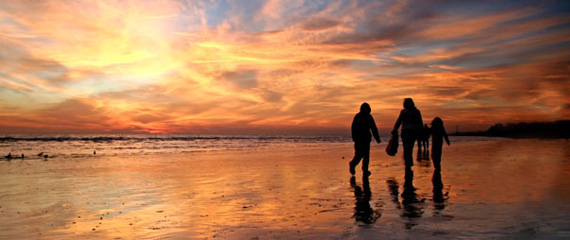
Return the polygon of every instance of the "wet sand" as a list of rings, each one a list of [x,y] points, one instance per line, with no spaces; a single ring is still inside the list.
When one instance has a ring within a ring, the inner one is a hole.
[[[360,168],[353,180],[349,174],[348,163],[353,153],[352,144],[297,146],[293,145],[280,149],[263,149],[247,151],[211,152],[160,155],[156,154],[133,156],[95,156],[86,158],[0,161],[0,239],[446,239],[467,238],[570,239],[570,142],[563,140],[499,140],[472,142],[453,142],[450,147],[444,146],[440,178],[428,160],[415,161],[412,175],[405,175],[401,150],[395,158],[384,154],[385,143],[372,146],[370,179],[363,179]]]

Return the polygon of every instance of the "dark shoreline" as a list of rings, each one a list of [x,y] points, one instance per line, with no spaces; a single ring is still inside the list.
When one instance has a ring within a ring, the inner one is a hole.
[[[518,123],[512,123],[504,124],[498,123],[491,127],[485,131],[461,132],[456,132],[449,135],[455,136],[474,136],[497,137],[524,139],[570,139],[570,120],[559,120],[561,121],[549,122],[536,122],[528,123],[524,122]]]

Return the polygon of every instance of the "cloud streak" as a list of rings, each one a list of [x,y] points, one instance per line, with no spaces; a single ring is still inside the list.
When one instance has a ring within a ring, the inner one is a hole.
[[[367,101],[372,105],[373,113],[382,130],[392,126],[404,97],[413,97],[427,121],[438,115],[451,125],[459,125],[466,129],[480,129],[497,122],[524,121],[548,121],[568,118],[570,62],[568,58],[570,20],[563,2],[533,3],[430,3],[423,1],[246,1],[48,1],[12,1],[0,5],[0,106],[3,116],[0,122],[3,132],[100,132],[203,133],[326,132],[345,133],[360,103]]]

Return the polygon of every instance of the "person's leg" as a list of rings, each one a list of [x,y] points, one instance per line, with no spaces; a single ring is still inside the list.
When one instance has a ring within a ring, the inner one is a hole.
[[[432,144],[432,159],[434,166],[435,169],[437,170],[441,170],[441,162],[442,150],[442,146],[437,146]]]
[[[367,143],[363,143],[361,151],[363,156],[362,165],[362,169],[364,177],[365,176],[369,175],[369,167],[370,149],[370,143],[366,144]]]
[[[349,164],[350,168],[350,172],[353,176],[355,173],[355,168],[360,162],[363,157],[362,151],[360,150],[361,146],[360,146],[361,144],[357,142],[356,141],[354,146],[355,150],[355,154],[352,160]]]
[[[404,157],[406,168],[411,168],[412,165],[413,167],[413,147],[415,144],[416,139],[410,134],[406,132],[402,131],[402,138],[404,154]]]

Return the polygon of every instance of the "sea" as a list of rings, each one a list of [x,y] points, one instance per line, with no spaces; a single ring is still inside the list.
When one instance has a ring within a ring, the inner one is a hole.
[[[42,157],[46,155],[50,157],[67,158],[82,157],[90,155],[125,155],[197,152],[212,151],[243,150],[280,147],[282,148],[293,147],[297,145],[314,146],[325,144],[341,144],[351,141],[350,136],[340,135],[296,136],[264,135],[204,135],[166,134],[36,134],[30,135],[24,134],[0,135],[0,153],[5,156],[10,153],[14,157],[21,157],[22,153],[27,158]]]
[[[9,153],[13,157],[21,158],[22,154],[27,158],[74,158],[95,155],[108,155],[115,156],[120,155],[161,154],[239,150],[247,151],[253,149],[277,148],[282,149],[304,147],[317,147],[352,144],[351,135],[213,135],[169,134],[12,134],[10,135],[0,135],[0,154],[6,157]],[[452,142],[501,140],[501,138],[475,137],[452,137]],[[381,136],[384,145],[389,139],[390,135]]]

